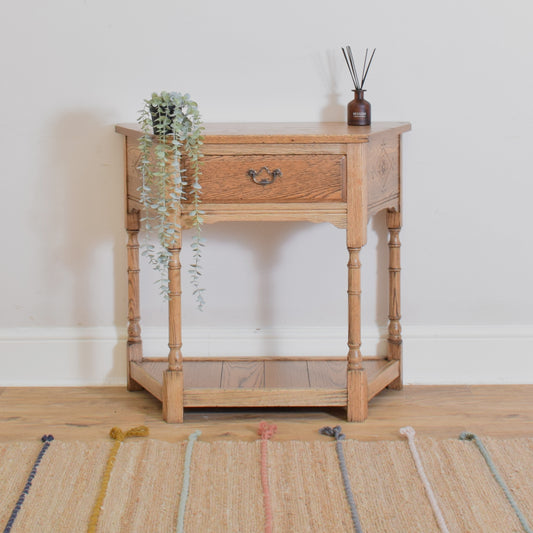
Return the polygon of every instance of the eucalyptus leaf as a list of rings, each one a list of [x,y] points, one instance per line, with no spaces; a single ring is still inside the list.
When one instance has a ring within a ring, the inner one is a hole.
[[[143,244],[143,254],[161,276],[158,282],[161,293],[166,299],[170,298],[168,274],[168,267],[172,255],[167,248],[176,244],[181,227],[176,213],[182,213],[182,200],[193,205],[189,213],[196,233],[191,243],[195,262],[190,266],[191,282],[196,299],[198,308],[202,309],[205,303],[202,293],[205,290],[199,287],[201,250],[204,245],[200,234],[204,211],[199,210],[201,189],[199,181],[201,174],[199,161],[203,156],[201,149],[203,142],[203,127],[197,103],[191,99],[189,95],[176,92],[161,91],[144,100],[144,107],[139,111],[138,122],[144,134],[139,139],[140,156],[138,167],[142,180],[139,190],[141,203],[144,209],[142,220],[145,230],[149,230],[158,235],[159,241],[157,248],[150,244]],[[182,154],[189,159],[188,169],[181,166]],[[186,195],[183,188],[190,183],[190,194]]]

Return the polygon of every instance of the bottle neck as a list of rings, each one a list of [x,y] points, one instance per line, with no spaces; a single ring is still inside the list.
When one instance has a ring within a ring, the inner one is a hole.
[[[364,94],[365,90],[361,89],[353,89],[354,94],[354,98],[358,100],[364,100]]]

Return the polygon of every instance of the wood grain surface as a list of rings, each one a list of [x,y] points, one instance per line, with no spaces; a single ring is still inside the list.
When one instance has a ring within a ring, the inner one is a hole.
[[[244,144],[307,143],[311,142],[316,143],[367,142],[373,136],[388,130],[400,134],[411,129],[410,124],[405,122],[375,122],[370,126],[349,126],[343,122],[326,122],[320,123],[312,122],[289,123],[205,123],[204,143],[209,144],[220,144],[233,143]],[[136,123],[116,125],[115,129],[118,133],[138,138],[141,134],[140,128]]]
[[[183,425],[166,424],[161,417],[161,403],[145,391],[129,392],[124,387],[20,388],[0,388],[0,440],[39,440],[43,434],[52,434],[58,440],[79,440],[107,438],[112,427],[118,426],[125,430],[143,423],[149,427],[151,437],[170,441],[185,440],[196,428],[202,431],[201,440],[256,440],[259,422],[263,419],[278,425],[275,440],[311,440],[322,439],[317,430],[323,426],[340,424],[348,438],[363,440],[400,440],[398,428],[411,424],[420,436],[439,438],[457,438],[462,431],[469,431],[483,435],[503,438],[533,437],[533,385],[460,386],[407,386],[401,391],[385,390],[369,403],[369,418],[363,423],[346,423],[344,408],[241,409],[187,409],[185,413]]]

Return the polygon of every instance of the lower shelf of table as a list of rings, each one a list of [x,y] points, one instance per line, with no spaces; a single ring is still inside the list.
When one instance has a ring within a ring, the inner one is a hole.
[[[346,371],[347,363],[345,358],[309,359],[298,358],[284,359],[260,359],[233,358],[229,359],[205,359],[185,360],[183,366],[184,388],[183,407],[260,407],[283,406],[293,407],[312,406],[347,406]],[[362,362],[367,374],[369,400],[400,376],[400,362],[377,358],[368,358]],[[141,362],[130,362],[131,378],[161,401],[163,374],[168,366],[167,361],[146,359]]]

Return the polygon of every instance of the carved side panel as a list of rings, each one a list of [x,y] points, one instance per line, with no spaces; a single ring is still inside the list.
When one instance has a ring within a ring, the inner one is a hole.
[[[370,212],[374,213],[386,207],[391,208],[397,208],[399,199],[400,189],[400,137],[397,135],[389,135],[373,138],[368,148],[368,161],[367,165],[368,187],[368,203]]]

